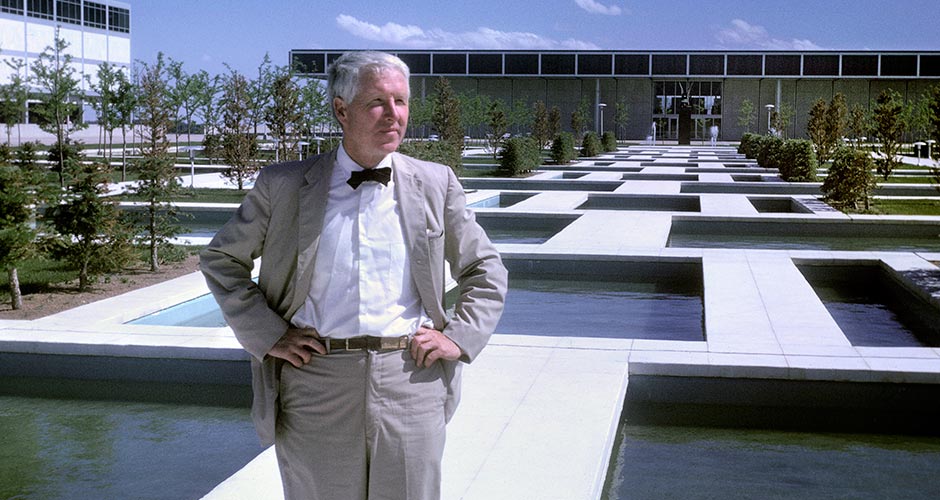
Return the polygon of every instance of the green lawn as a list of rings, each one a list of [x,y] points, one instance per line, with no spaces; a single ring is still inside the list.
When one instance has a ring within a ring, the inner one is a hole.
[[[872,213],[891,215],[923,215],[940,216],[940,199],[876,199],[872,201]]]

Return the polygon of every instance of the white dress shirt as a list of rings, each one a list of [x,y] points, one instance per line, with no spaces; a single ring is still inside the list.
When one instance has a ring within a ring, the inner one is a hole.
[[[363,335],[382,336],[410,335],[429,320],[423,308],[411,274],[409,251],[405,243],[393,178],[387,186],[371,181],[364,182],[355,190],[347,182],[351,172],[364,169],[350,158],[344,148],[340,146],[331,179],[323,228],[319,241],[311,288],[305,303],[292,318],[292,325],[302,328],[315,328],[322,337],[345,338]],[[394,167],[391,156],[386,156],[375,168]]]

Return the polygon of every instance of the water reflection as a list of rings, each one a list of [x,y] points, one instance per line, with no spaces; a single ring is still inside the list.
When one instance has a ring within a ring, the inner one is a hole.
[[[0,451],[0,498],[31,498],[54,499],[100,498],[168,499],[200,498],[262,451],[250,422],[248,409],[99,401],[82,401],[38,398],[0,397],[0,435],[4,436]]]

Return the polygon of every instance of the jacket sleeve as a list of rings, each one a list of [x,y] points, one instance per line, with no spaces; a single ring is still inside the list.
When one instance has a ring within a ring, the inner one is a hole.
[[[255,358],[262,362],[267,353],[286,331],[289,325],[279,314],[270,307],[263,292],[252,279],[254,260],[261,255],[271,217],[271,190],[268,177],[263,169],[254,186],[233,216],[214,237],[208,246],[200,255],[200,267],[206,279],[208,287],[219,305],[227,324],[231,327],[240,344]]]
[[[462,186],[450,168],[446,168],[448,178],[444,211],[445,255],[458,288],[458,297],[455,304],[453,317],[442,332],[458,345],[463,353],[461,360],[470,363],[483,349],[497,325],[502,312],[508,285],[508,274],[496,249],[475,219],[473,212],[466,207],[466,199]]]

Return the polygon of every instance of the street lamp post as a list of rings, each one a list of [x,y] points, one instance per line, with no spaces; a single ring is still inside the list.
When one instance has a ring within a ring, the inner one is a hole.
[[[768,104],[764,106],[767,110],[767,131],[769,135],[771,132],[771,119],[773,110],[776,106],[772,104]]]
[[[598,135],[601,136],[603,135],[603,123],[604,109],[607,105],[604,103],[598,103],[599,112]]]

